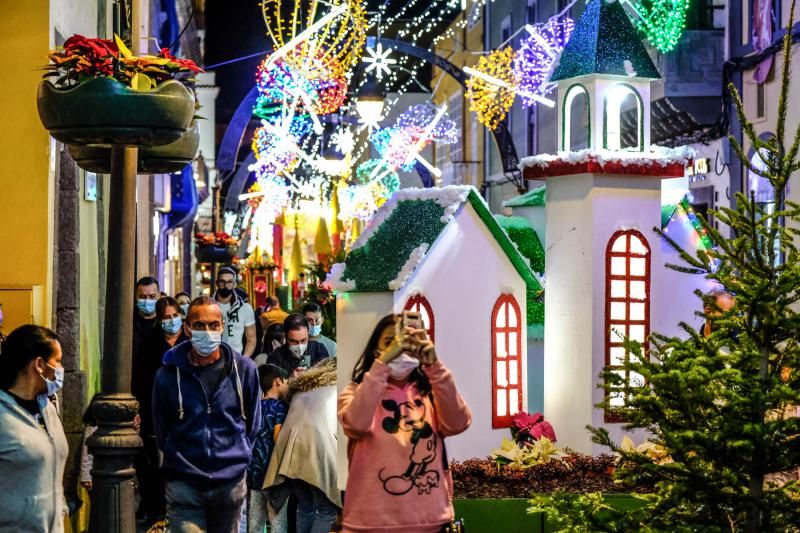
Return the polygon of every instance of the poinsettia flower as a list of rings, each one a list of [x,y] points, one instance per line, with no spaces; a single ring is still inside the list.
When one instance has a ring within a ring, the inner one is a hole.
[[[525,436],[529,436],[535,440],[545,437],[555,442],[557,440],[555,434],[554,429],[550,423],[545,420],[543,415],[538,412],[531,414],[524,412],[519,412],[512,416],[512,426]]]
[[[184,69],[190,70],[196,73],[204,72],[193,60],[189,59],[181,58],[177,58],[173,55],[171,53],[169,48],[162,48],[157,56],[166,59]]]

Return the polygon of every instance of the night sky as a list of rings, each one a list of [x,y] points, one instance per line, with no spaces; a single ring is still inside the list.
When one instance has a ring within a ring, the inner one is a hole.
[[[206,3],[206,23],[207,27],[205,65],[209,66],[259,52],[264,52],[271,49],[271,43],[267,37],[260,6],[257,0],[239,0],[226,2],[218,0]],[[216,73],[216,82],[220,89],[217,101],[217,125],[225,126],[236,108],[255,82],[256,70],[263,57],[257,57],[213,69]],[[216,138],[221,139],[221,131]]]

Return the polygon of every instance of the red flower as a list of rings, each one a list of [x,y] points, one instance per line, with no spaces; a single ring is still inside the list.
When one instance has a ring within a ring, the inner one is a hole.
[[[543,436],[554,442],[556,441],[556,437],[554,429],[550,423],[546,421],[541,413],[537,412],[532,415],[525,412],[519,412],[512,416],[512,425],[519,433],[522,439],[529,437],[535,440],[539,440]]]
[[[185,59],[177,58],[172,55],[169,48],[162,48],[159,53],[159,57],[167,59],[184,69],[192,71],[196,73],[203,72],[203,71],[193,60],[189,59]]]

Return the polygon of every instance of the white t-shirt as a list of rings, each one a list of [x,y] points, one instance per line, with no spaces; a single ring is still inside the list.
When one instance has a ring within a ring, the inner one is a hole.
[[[232,303],[225,304],[219,303],[223,314],[224,328],[222,340],[238,352],[242,353],[244,346],[244,337],[245,327],[255,326],[255,318],[254,311],[251,305],[247,303],[242,303],[238,305],[232,310]]]

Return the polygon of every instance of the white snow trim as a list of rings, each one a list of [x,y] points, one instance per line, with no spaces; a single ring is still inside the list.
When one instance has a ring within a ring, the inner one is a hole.
[[[555,162],[560,162],[573,164],[586,163],[590,161],[595,161],[602,165],[606,163],[618,163],[623,166],[643,164],[657,164],[663,167],[679,163],[685,165],[696,157],[696,151],[690,147],[684,146],[673,148],[669,148],[652,145],[650,152],[635,152],[588,149],[570,152],[562,151],[555,154],[545,154],[523,158],[518,165],[521,171],[528,167],[546,167]]]
[[[408,259],[401,269],[396,278],[388,283],[388,288],[393,291],[400,290],[405,283],[413,273],[414,271],[424,258],[426,252],[430,244],[424,243],[411,251]]]
[[[433,188],[410,188],[397,190],[388,201],[374,214],[361,234],[351,248],[351,251],[364,246],[377,230],[388,218],[400,202],[418,200],[434,200],[445,209],[441,221],[446,224],[450,222],[458,209],[466,200],[470,192],[476,190],[471,186],[446,186]]]
[[[336,292],[348,292],[356,289],[356,285],[355,281],[349,280],[343,280],[342,276],[346,267],[345,263],[335,263],[331,268],[329,273],[326,278],[326,283],[330,285]]]

